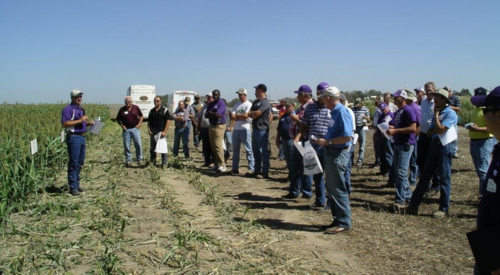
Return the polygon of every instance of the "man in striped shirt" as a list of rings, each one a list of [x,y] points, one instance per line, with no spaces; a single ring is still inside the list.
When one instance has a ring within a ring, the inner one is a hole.
[[[370,117],[368,108],[363,105],[361,98],[355,98],[355,105],[352,109],[355,115],[356,121],[356,129],[355,131],[358,135],[358,142],[359,146],[358,155],[357,166],[361,166],[363,162],[364,158],[364,152],[366,141],[366,132],[364,129],[365,124],[370,121]],[[354,158],[354,155],[351,157]]]

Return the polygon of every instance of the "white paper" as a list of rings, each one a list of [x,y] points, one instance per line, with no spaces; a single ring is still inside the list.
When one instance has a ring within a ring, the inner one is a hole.
[[[93,123],[96,123],[90,127],[89,132],[95,134],[99,134],[101,130],[105,124],[98,120],[97,120]]]
[[[368,126],[365,126],[361,129],[364,131],[368,131],[369,130]]]
[[[356,132],[354,135],[352,144],[354,145],[357,144],[357,139],[358,141],[359,136]]]
[[[35,139],[30,142],[31,150],[31,155],[35,155],[33,154],[37,153],[38,149],[37,144],[37,139]]]
[[[443,146],[444,146],[453,141],[457,139],[457,135],[456,126],[454,125],[452,125],[446,132],[442,134],[438,134],[438,136]]]
[[[66,139],[66,132],[64,129],[61,133],[60,140],[61,138],[61,143],[64,143]]]
[[[387,121],[382,123],[381,123],[377,125],[377,126],[387,139],[390,140],[391,138],[391,136],[386,133],[389,129],[389,125]]]
[[[391,117],[387,115],[384,119],[385,121],[386,122],[388,123],[393,120],[392,119]]]
[[[155,140],[157,141],[155,151],[157,153],[164,154],[168,153],[168,146],[166,136],[162,138],[161,137],[161,132],[160,132],[154,136]]]

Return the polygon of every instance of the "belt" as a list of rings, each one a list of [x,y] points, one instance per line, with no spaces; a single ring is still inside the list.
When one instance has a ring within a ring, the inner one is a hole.
[[[332,145],[328,145],[324,148],[334,150],[334,149],[337,150],[344,150],[349,148],[349,146],[341,147],[343,148],[333,147]]]
[[[68,136],[73,135],[85,136],[86,133],[83,132],[81,133],[67,132],[67,134]]]
[[[487,140],[492,138],[490,137],[488,138],[475,139],[471,139],[471,141],[482,141]]]

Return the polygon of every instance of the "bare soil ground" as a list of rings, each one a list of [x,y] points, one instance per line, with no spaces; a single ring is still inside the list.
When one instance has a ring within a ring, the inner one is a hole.
[[[0,240],[0,270],[7,274],[16,273],[91,274],[258,274],[470,274],[474,262],[464,233],[474,229],[478,197],[478,182],[468,151],[468,139],[464,130],[460,128],[460,159],[453,159],[451,208],[449,216],[442,220],[435,220],[430,215],[437,210],[437,197],[426,199],[422,204],[420,217],[391,213],[395,190],[383,187],[386,181],[367,165],[353,168],[352,182],[354,189],[351,198],[353,229],[351,233],[332,236],[323,234],[318,226],[332,222],[330,212],[310,210],[309,206],[313,201],[302,199],[282,201],[281,196],[287,194],[286,170],[284,161],[277,160],[277,148],[273,147],[270,179],[250,179],[243,176],[246,171],[244,151],[241,155],[240,175],[232,176],[229,172],[217,174],[204,168],[201,153],[190,144],[192,160],[170,157],[170,168],[163,170],[149,166],[145,168],[124,168],[120,130],[112,124],[100,137],[88,141],[87,163],[82,176],[82,186],[89,187],[82,197],[71,197],[57,188],[65,185],[65,172],[55,184],[55,189],[49,188],[34,197],[32,207],[12,216],[10,231]],[[369,133],[364,164],[373,164],[373,150]],[[149,159],[149,141],[143,126],[143,150],[145,157]],[[276,124],[272,124],[271,140],[274,140]]]

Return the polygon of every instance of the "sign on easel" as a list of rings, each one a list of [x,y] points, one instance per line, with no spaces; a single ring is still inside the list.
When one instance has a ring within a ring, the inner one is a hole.
[[[31,148],[31,155],[35,155],[33,154],[37,153],[38,149],[37,143],[37,139],[35,139],[30,142]]]

